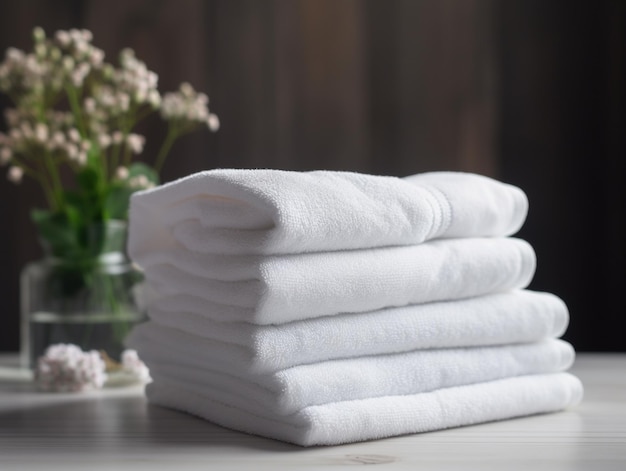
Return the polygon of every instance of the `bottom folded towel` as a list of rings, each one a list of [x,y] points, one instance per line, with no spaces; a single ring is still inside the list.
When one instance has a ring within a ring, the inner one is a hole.
[[[146,386],[146,394],[151,403],[184,411],[201,417],[228,428],[284,441],[303,446],[332,445],[375,439],[411,433],[423,432],[560,410],[577,403],[582,399],[583,387],[577,378],[567,373],[521,376],[470,385],[446,388],[420,394],[390,396],[337,402],[306,407],[291,415],[281,415],[262,410],[249,411],[211,399],[209,390],[205,393],[193,392],[177,383],[162,379]]]

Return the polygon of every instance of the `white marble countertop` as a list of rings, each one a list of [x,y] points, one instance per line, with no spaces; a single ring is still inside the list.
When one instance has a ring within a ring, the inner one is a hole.
[[[381,469],[406,470],[514,470],[518,469],[547,470],[626,470],[626,354],[580,354],[572,371],[580,377],[587,389],[583,403],[568,411],[442,431],[332,447],[303,448],[228,430],[182,413],[147,405],[140,387],[120,388],[85,394],[48,394],[35,392],[30,382],[10,367],[0,367],[0,470],[86,470],[231,470],[334,469],[359,465],[380,465]],[[0,365],[7,365],[10,358],[0,356]]]

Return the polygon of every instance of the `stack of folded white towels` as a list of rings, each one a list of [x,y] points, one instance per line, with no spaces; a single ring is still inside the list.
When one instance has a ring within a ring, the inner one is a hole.
[[[128,341],[149,367],[153,380],[145,392],[152,403],[185,411],[230,428],[306,446],[338,444],[432,430],[560,410],[578,402],[583,394],[579,380],[566,372],[575,358],[571,345],[558,339],[568,326],[568,310],[555,295],[525,290],[535,271],[535,255],[529,243],[510,237],[525,221],[528,203],[521,189],[475,174],[439,172],[400,178],[325,171],[303,173],[272,170],[214,170],[196,174],[134,196],[131,201],[129,255],[145,272],[150,320],[135,329]]]

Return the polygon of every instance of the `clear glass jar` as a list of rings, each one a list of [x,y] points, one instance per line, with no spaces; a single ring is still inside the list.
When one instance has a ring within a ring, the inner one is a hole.
[[[103,352],[114,360],[119,361],[120,354],[124,349],[124,339],[134,325],[144,320],[144,314],[137,304],[137,290],[141,287],[142,276],[128,258],[125,250],[127,229],[126,221],[112,220],[87,232],[87,246],[92,248],[87,255],[62,259],[47,255],[41,260],[30,263],[21,271],[21,353],[23,366],[32,368],[36,360],[50,344],[71,343],[79,346],[84,350],[95,350]]]

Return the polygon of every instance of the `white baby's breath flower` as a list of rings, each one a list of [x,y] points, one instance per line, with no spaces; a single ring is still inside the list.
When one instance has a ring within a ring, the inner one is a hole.
[[[69,142],[65,144],[65,151],[67,155],[69,160],[74,161],[76,161],[78,158],[79,151],[77,146],[74,144]]]
[[[129,134],[126,139],[127,146],[133,153],[138,154],[142,152],[144,147],[145,139],[143,136],[136,134]]]
[[[117,179],[121,180],[125,180],[129,177],[129,172],[127,168],[123,166],[121,166],[116,169],[115,175]]]
[[[111,145],[111,138],[108,134],[104,133],[100,133],[97,137],[97,140],[98,144],[101,149],[105,149]]]
[[[55,33],[55,38],[58,43],[63,47],[67,47],[70,44],[71,38],[68,32],[66,31],[60,30]]]
[[[68,135],[71,141],[77,143],[81,141],[81,137],[79,132],[76,128],[72,128],[68,131]]]
[[[23,177],[23,169],[17,166],[11,166],[8,171],[7,178],[12,182],[18,184],[20,183]]]
[[[93,39],[93,35],[91,31],[86,29],[85,29],[80,30],[80,31],[82,35],[82,39],[87,42],[91,42]]]
[[[36,42],[40,42],[44,41],[46,37],[44,29],[38,26],[33,29],[33,38]]]
[[[82,62],[71,72],[70,77],[74,86],[77,87],[82,87],[86,77],[89,75],[91,68],[89,64],[85,62]]]
[[[51,57],[52,61],[57,62],[61,59],[62,55],[61,50],[57,47],[52,46],[50,49],[50,59]]]
[[[14,141],[19,141],[22,137],[22,133],[21,129],[17,128],[12,128],[11,130],[10,128],[9,134],[10,138]]]
[[[35,138],[42,143],[45,143],[48,139],[49,134],[48,129],[48,128],[45,124],[41,123],[37,123],[35,129]]]
[[[220,126],[220,122],[219,119],[216,114],[212,113],[210,113],[207,119],[207,124],[210,130],[215,132],[215,131],[219,130]]]
[[[9,127],[17,127],[20,119],[20,113],[15,109],[6,109],[5,112],[5,118]]]
[[[55,148],[59,148],[63,146],[65,143],[65,135],[61,132],[56,130],[53,134],[51,141],[52,141],[55,147]]]
[[[140,189],[146,189],[154,187],[154,184],[148,180],[148,178],[144,175],[138,175],[133,177],[128,180],[128,183],[131,188]]]
[[[91,44],[92,34],[88,30],[74,29],[58,31],[48,39],[42,29],[33,29],[34,45],[29,53],[10,47],[0,65],[0,90],[15,99],[16,109],[7,109],[5,113],[8,132],[0,135],[0,164],[9,166],[8,178],[18,183],[25,173],[37,178],[49,171],[37,161],[44,151],[55,166],[70,164],[70,169],[76,171],[78,165],[84,165],[100,151],[100,158],[126,159],[145,150],[145,137],[132,133],[138,122],[152,110],[159,110],[168,121],[177,121],[171,129],[176,137],[204,126],[214,131],[219,128],[219,118],[208,110],[208,96],[198,92],[188,83],[181,84],[179,91],[162,97],[157,88],[158,76],[136,57],[132,48],[121,51],[118,68],[105,63],[105,53]],[[123,184],[139,188],[148,188],[154,185],[145,175],[130,177],[126,173]],[[74,97],[80,97],[83,111],[75,115]],[[156,168],[160,168],[163,158],[160,152]],[[67,106],[66,92],[71,106]]]
[[[129,110],[130,104],[130,98],[128,94],[124,93],[119,93],[117,96],[117,105],[119,110],[123,112],[125,112]]]
[[[12,152],[11,148],[7,147],[3,147],[1,148],[0,149],[0,165],[5,166],[3,165],[7,165],[10,161],[12,157]]]
[[[154,108],[158,108],[161,103],[161,97],[159,93],[156,89],[153,89],[149,91],[147,99],[148,103]]]
[[[6,57],[9,61],[14,63],[19,62],[23,60],[25,55],[24,52],[18,49],[13,47],[9,47],[6,51]]]
[[[215,114],[209,113],[208,106],[208,95],[201,93],[197,93],[189,83],[184,83],[180,85],[178,92],[168,93],[164,95],[161,107],[161,114],[164,119],[169,120],[177,120],[189,123],[205,124],[210,130],[215,131],[219,128],[219,119]]]
[[[194,91],[193,87],[187,82],[182,82],[184,83],[181,83],[179,88],[180,92],[184,97],[189,98],[193,95]]]
[[[101,65],[104,59],[105,55],[104,51],[100,50],[102,49],[93,48],[90,52],[89,60],[90,62],[93,66],[97,66]]]
[[[36,44],[34,48],[36,56],[42,59],[45,58],[48,52],[48,49],[44,43],[38,43],[40,44]]]
[[[129,350],[124,350],[121,356],[122,370],[125,373],[133,377],[138,383],[147,383],[151,381],[149,370],[140,358],[135,350]]]
[[[87,162],[87,152],[80,150],[77,155],[76,158],[76,162],[81,166],[85,166]]]
[[[57,344],[49,347],[44,354],[38,360],[35,375],[36,382],[40,390],[55,392],[78,392],[102,388],[107,378],[105,371],[105,363],[98,352],[94,351],[84,352],[78,346],[69,344]]]
[[[65,56],[62,61],[63,68],[68,72],[72,72],[74,68],[75,64],[75,62],[73,58],[68,56]]]
[[[94,98],[92,97],[88,97],[83,101],[85,111],[90,114],[95,112],[96,108],[96,102]]]
[[[32,126],[27,122],[25,121],[21,123],[20,128],[22,136],[26,139],[30,139],[32,138],[34,133],[33,132]]]

